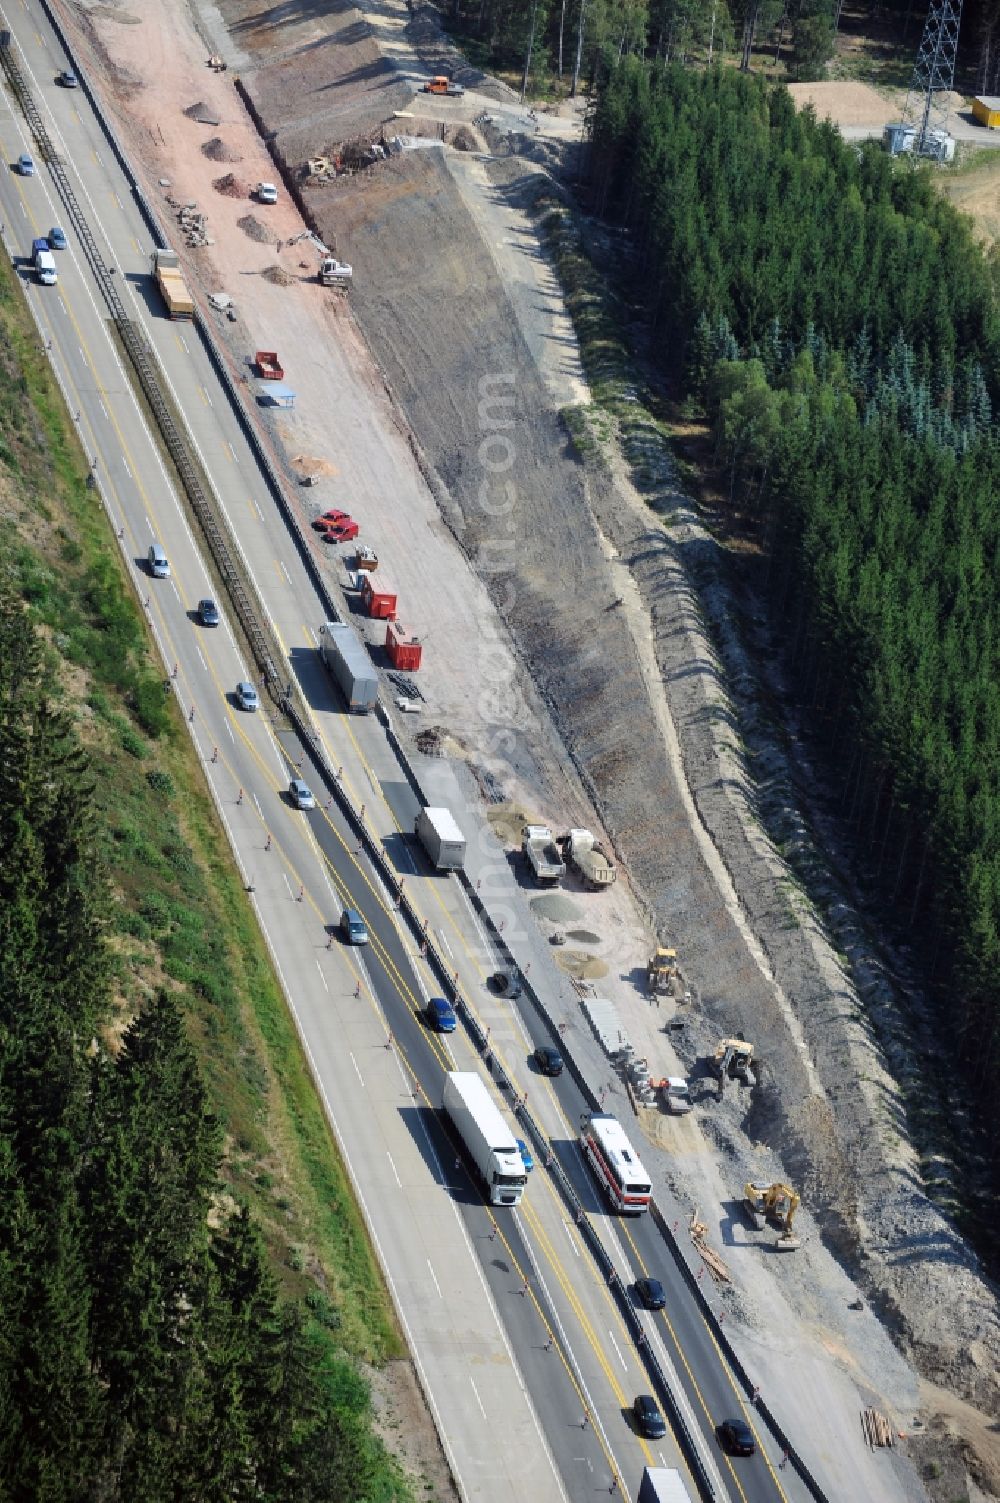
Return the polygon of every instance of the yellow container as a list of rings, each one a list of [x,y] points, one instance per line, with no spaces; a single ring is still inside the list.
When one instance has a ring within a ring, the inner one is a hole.
[[[980,123],[988,128],[995,129],[1000,128],[1000,96],[978,96],[973,101],[972,112],[975,119]]]

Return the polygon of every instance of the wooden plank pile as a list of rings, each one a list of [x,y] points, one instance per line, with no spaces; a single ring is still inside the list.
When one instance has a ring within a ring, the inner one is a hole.
[[[894,1434],[889,1421],[883,1414],[872,1408],[867,1408],[861,1412],[861,1422],[864,1438],[871,1449],[886,1447],[892,1447],[894,1443]]]
[[[721,1257],[707,1242],[708,1226],[698,1218],[698,1213],[696,1208],[692,1213],[689,1225],[689,1230],[692,1242],[707,1269],[716,1283],[728,1283],[732,1280],[727,1266]]]

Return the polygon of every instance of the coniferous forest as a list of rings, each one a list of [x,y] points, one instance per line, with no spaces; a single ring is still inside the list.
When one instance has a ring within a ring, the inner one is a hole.
[[[80,1500],[348,1500],[400,1497],[367,1429],[363,1404],[345,1402],[343,1366],[336,1371],[295,1303],[280,1298],[261,1239],[247,1212],[220,1195],[221,1128],[213,1118],[177,1000],[165,993],[135,1016],[113,1048],[106,1039],[112,1017],[114,902],[100,856],[94,778],[69,710],[53,705],[34,625],[18,594],[0,593],[0,1297],[0,1491],[5,1499],[76,1503]]]
[[[594,119],[591,188],[599,211],[632,231],[644,295],[664,367],[711,420],[724,493],[761,552],[760,581],[783,639],[799,695],[822,736],[860,869],[873,875],[898,924],[916,945],[939,1008],[940,1069],[960,1072],[950,1088],[977,1109],[995,1185],[1000,1178],[992,1105],[1000,1052],[1000,437],[993,418],[1000,380],[997,263],[978,249],[968,224],[939,195],[928,170],[890,161],[876,143],[847,144],[831,126],[796,111],[787,92],[734,70],[698,72],[626,58],[611,67]]]

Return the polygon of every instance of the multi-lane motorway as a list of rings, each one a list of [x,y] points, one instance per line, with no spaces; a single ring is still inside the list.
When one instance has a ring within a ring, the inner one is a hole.
[[[216,631],[197,624],[196,601],[219,590],[111,334],[101,291],[77,246],[50,173],[37,154],[34,177],[2,174],[0,197],[4,236],[87,452],[94,458],[102,496],[142,600],[344,1153],[459,1485],[468,1499],[581,1499],[613,1488],[634,1497],[644,1464],[686,1465],[673,1440],[646,1442],[632,1429],[627,1410],[649,1385],[636,1343],[544,1166],[535,1168],[519,1211],[491,1217],[436,1113],[446,1068],[482,1068],[467,1037],[430,1035],[418,1015],[435,983],[386,886],[306,756],[302,771],[322,798],[311,815],[294,811],[283,791],[304,753],[265,702],[256,716],[237,709],[232,689],[256,672],[224,608]],[[669,1285],[667,1311],[644,1318],[648,1342],[670,1375],[717,1497],[750,1500],[806,1496],[739,1388],[650,1219],[616,1222],[597,1200],[574,1140],[586,1100],[569,1072],[550,1083],[531,1072],[532,1045],[552,1040],[528,1001],[519,1010],[498,1002],[483,985],[493,959],[487,938],[458,883],[432,876],[408,836],[416,803],[377,720],[348,720],[314,648],[324,605],[261,476],[250,444],[195,328],[168,323],[149,277],[150,234],[85,92],[60,90],[53,80],[68,61],[41,10],[22,0],[0,13],[97,243],[118,273],[120,294],[152,345],[251,581],[308,705],[323,754],[406,880],[408,896],[453,960],[462,989],[588,1210],[624,1285],[649,1272]],[[36,284],[27,261],[31,240],[59,223],[71,234],[55,287]],[[718,1447],[713,1426],[730,1415],[750,1418],[761,1442],[756,1458],[731,1462]],[[0,137],[8,164],[35,148],[23,117],[7,91],[0,102]],[[372,939],[365,951],[345,949],[331,932],[345,900],[364,912]],[[384,467],[407,463],[403,444],[356,468],[362,486],[399,483]],[[143,562],[153,540],[162,543],[172,566],[169,579],[151,579]],[[345,422],[331,439],[348,471],[361,425]]]

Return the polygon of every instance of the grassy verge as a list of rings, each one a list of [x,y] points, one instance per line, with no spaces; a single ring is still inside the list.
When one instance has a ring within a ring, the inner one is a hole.
[[[250,1207],[265,1237],[276,1275],[286,1295],[304,1299],[327,1343],[350,1408],[364,1410],[368,1393],[356,1363],[382,1363],[404,1351],[390,1302],[262,941],[233,864],[198,762],[151,650],[145,620],[97,494],[87,487],[87,462],[6,259],[0,267],[0,571],[14,581],[48,645],[55,694],[72,710],[91,757],[102,819],[102,845],[117,901],[111,944],[116,964],[114,1033],[159,988],[175,990],[185,1005],[212,1103],[225,1131],[224,1192]]]

